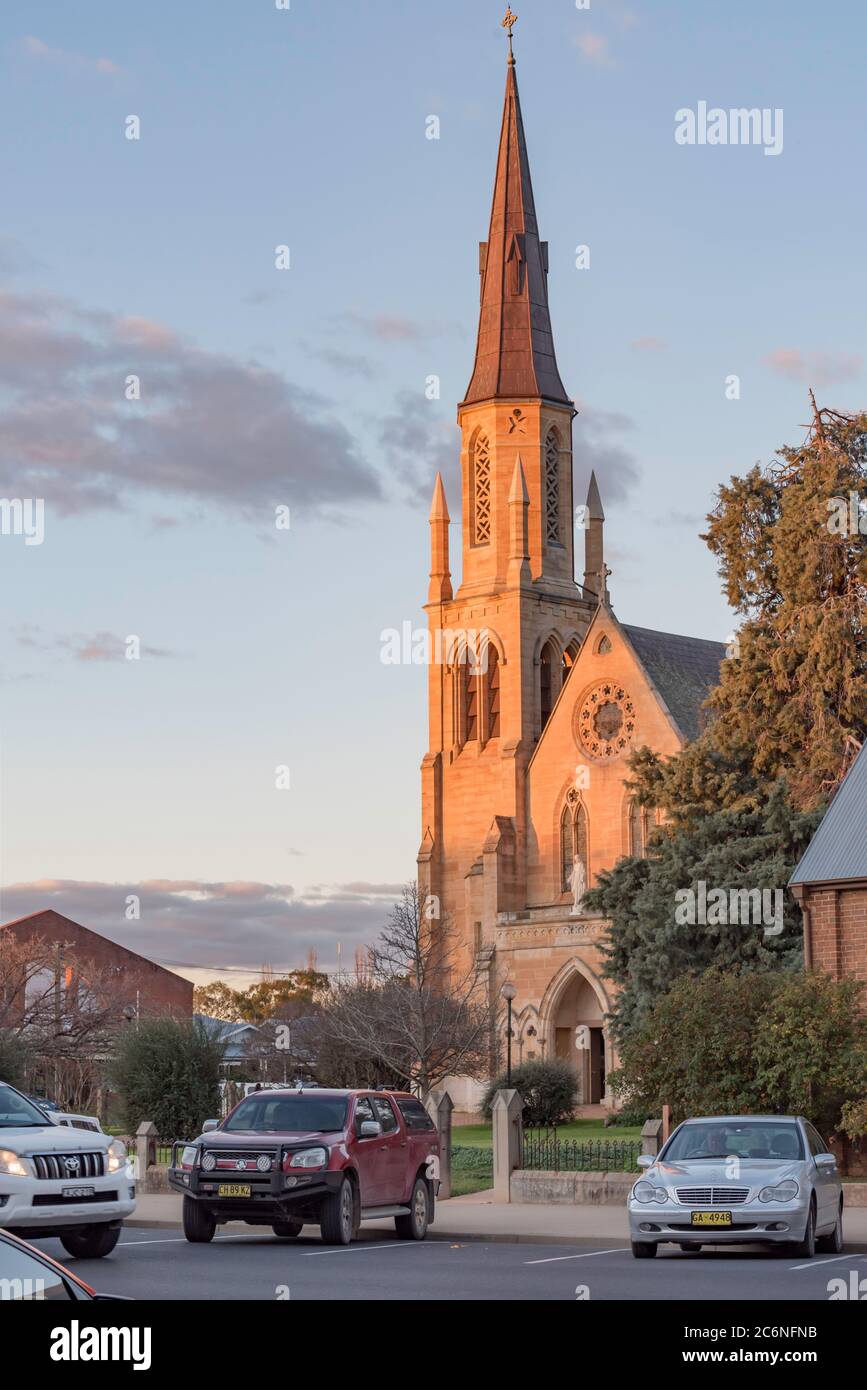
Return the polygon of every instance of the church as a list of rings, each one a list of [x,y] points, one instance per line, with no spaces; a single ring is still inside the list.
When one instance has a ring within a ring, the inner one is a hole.
[[[576,507],[573,495],[572,425],[576,411],[558,370],[548,299],[548,243],[540,239],[511,43],[488,241],[480,243],[480,310],[474,367],[458,416],[461,438],[461,572],[456,588],[451,577],[448,500],[438,475],[430,515],[431,561],[427,610],[430,641],[428,750],[422,761],[422,839],[418,859],[419,888],[452,932],[466,966],[476,965],[481,987],[500,1008],[503,984],[514,985],[513,1062],[560,1056],[575,1068],[581,1106],[611,1106],[605,1075],[617,1064],[605,1022],[613,998],[601,951],[608,923],[582,908],[583,893],[622,856],[642,854],[655,815],[632,802],[625,787],[629,752],[645,744],[662,755],[673,755],[700,731],[703,702],[718,679],[724,644],[628,626],[615,615],[608,590],[602,498],[592,475],[585,503]],[[453,1078],[448,1085],[458,1120],[474,1113],[480,1087],[466,1078]],[[575,534],[583,540],[583,576],[575,581]]]

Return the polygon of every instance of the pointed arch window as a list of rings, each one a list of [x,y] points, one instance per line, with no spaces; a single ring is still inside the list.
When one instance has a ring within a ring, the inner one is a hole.
[[[487,659],[484,679],[485,703],[486,735],[488,739],[498,738],[500,734],[500,669],[498,653],[495,647],[489,643],[486,652]]]
[[[461,744],[477,740],[479,735],[478,678],[475,662],[470,651],[464,651],[460,664],[461,718]]]
[[[585,873],[589,884],[588,828],[588,820],[586,808],[583,803],[579,803],[576,810],[575,819],[575,853],[584,865]]]
[[[491,455],[488,437],[483,432],[476,436],[472,449],[471,470],[471,486],[472,520],[471,531],[473,545],[482,545],[490,543],[492,518],[492,478]]]
[[[576,660],[578,652],[577,644],[572,643],[564,650],[561,662],[561,687],[565,682]]]
[[[546,538],[549,543],[560,544],[562,540],[561,533],[560,494],[560,440],[556,429],[552,428],[548,434],[545,447],[545,492]]]
[[[571,879],[574,857],[578,857],[584,867],[585,881],[589,885],[589,850],[588,819],[586,807],[573,791],[570,795],[573,799],[563,809],[560,824],[560,878],[561,892],[569,892],[571,888]]]
[[[570,808],[565,806],[561,815],[560,830],[561,893],[569,891],[574,851],[573,844],[573,816]]]
[[[629,830],[628,837],[629,841],[628,850],[631,857],[645,857],[647,852],[647,845],[649,822],[649,814],[646,808],[642,807],[637,799],[633,798],[629,804],[628,824]]]
[[[555,655],[551,643],[546,643],[540,657],[540,727],[543,731],[552,712],[554,695],[553,686],[553,670]]]

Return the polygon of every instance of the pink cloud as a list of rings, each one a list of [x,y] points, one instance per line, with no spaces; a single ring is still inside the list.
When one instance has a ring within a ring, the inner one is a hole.
[[[852,380],[861,374],[863,367],[863,359],[860,354],[840,352],[805,352],[797,348],[785,347],[776,349],[766,355],[762,362],[773,371],[791,381],[823,386],[836,381]]]
[[[586,60],[594,65],[603,67],[612,65],[609,49],[609,41],[607,37],[591,32],[589,32],[576,40],[576,45]]]
[[[36,36],[28,35],[22,38],[21,47],[31,56],[39,60],[62,66],[95,72],[104,75],[119,75],[124,70],[111,59],[104,57],[91,58],[87,56],[76,54],[60,48],[51,46]]]
[[[666,351],[668,346],[666,342],[655,336],[645,336],[632,341],[630,345],[633,350],[641,352],[661,352]]]

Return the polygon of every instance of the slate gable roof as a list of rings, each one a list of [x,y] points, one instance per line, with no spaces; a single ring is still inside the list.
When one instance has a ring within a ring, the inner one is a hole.
[[[791,878],[789,884],[802,884],[867,879],[867,744],[865,744],[854,761]]]
[[[701,707],[712,689],[720,681],[720,665],[726,654],[726,647],[724,643],[678,635],[621,624],[622,628],[640,661],[662,697],[681,732],[687,740],[694,740],[705,726],[706,716]]]

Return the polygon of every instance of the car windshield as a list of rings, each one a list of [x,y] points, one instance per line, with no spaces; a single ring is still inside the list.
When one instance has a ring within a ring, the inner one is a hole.
[[[804,1155],[803,1144],[798,1126],[791,1122],[780,1122],[771,1120],[689,1122],[679,1129],[661,1155],[664,1160],[673,1162],[709,1159],[724,1159],[731,1156],[747,1159],[779,1161],[802,1159]]]
[[[46,1115],[22,1095],[7,1085],[0,1084],[0,1128],[43,1127],[51,1124]]]
[[[282,1133],[315,1131],[324,1132],[340,1130],[345,1126],[347,1102],[345,1097],[304,1094],[287,1096],[264,1093],[251,1096],[244,1100],[228,1118],[222,1127],[227,1132],[245,1131]]]

